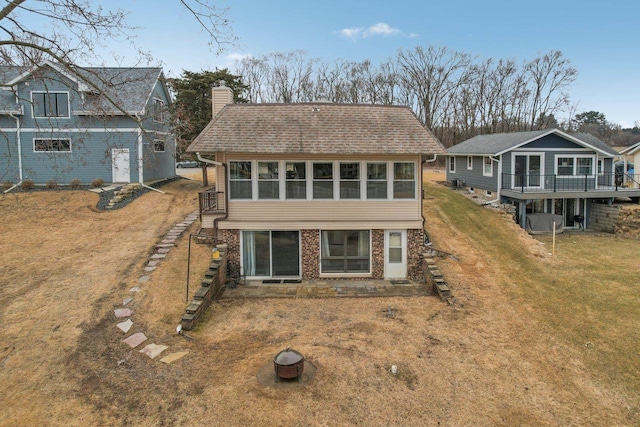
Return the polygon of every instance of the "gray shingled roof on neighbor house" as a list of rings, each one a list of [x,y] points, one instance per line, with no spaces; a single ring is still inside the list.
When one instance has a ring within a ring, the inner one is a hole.
[[[78,67],[74,69],[82,78],[94,83],[89,85],[90,91],[97,94],[104,93],[114,101],[128,113],[142,113],[150,96],[155,83],[162,75],[162,69],[154,67],[144,68],[94,67]],[[0,66],[0,83],[5,84],[19,78],[22,74],[26,78],[32,74],[28,73],[32,68],[17,66]],[[108,114],[123,114],[103,97],[97,97],[94,101],[87,104],[84,109],[88,112]],[[10,106],[15,105],[15,96],[12,91],[0,91],[0,110],[7,110]],[[72,76],[76,79],[83,81],[78,76]],[[67,73],[70,71],[61,69]]]
[[[398,106],[387,106],[364,104],[302,103],[298,104],[232,104],[225,106],[189,146],[188,152],[226,152],[266,154],[298,153],[305,154],[445,154],[446,150],[431,132],[422,125],[409,108]]]
[[[471,155],[497,155],[518,147],[524,144],[545,136],[548,134],[554,133],[560,136],[567,135],[577,139],[584,143],[608,154],[614,156],[619,154],[608,145],[589,134],[581,133],[567,134],[555,129],[546,129],[533,131],[490,134],[476,136],[451,147],[447,150],[449,154]]]

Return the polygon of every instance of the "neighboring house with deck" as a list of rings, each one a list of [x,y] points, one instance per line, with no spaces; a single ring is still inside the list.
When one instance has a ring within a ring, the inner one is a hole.
[[[422,269],[420,258],[424,248],[422,205],[422,165],[425,160],[447,152],[432,133],[423,126],[408,108],[397,106],[335,104],[326,102],[291,104],[232,104],[232,93],[227,87],[213,88],[214,118],[187,150],[216,160],[216,188],[200,193],[201,226],[228,245],[229,262],[248,278],[269,280],[340,278],[404,279],[420,277]]]
[[[108,183],[146,182],[175,176],[175,140],[169,131],[169,120],[167,109],[171,99],[160,68],[89,68],[75,67],[71,70],[59,64],[46,61],[36,67],[0,66],[0,181],[15,184],[28,180],[41,185],[53,180],[59,185],[69,184],[75,178],[85,185],[98,178]]]
[[[619,154],[609,146],[588,134],[569,134],[556,129],[534,131],[480,135],[448,148],[447,181],[455,187],[463,187],[482,192],[494,202],[514,204],[517,222],[524,228],[530,229],[531,225],[527,218],[540,214],[556,215],[553,220],[562,222],[565,228],[589,227],[591,207],[593,203],[611,203],[618,197],[629,197],[637,203],[640,191],[629,186],[622,186],[615,176],[614,160]]]

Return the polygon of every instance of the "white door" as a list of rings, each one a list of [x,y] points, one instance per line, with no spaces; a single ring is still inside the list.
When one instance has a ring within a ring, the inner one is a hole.
[[[385,278],[389,279],[402,278],[406,278],[407,274],[407,237],[406,230],[385,230]]]
[[[112,149],[112,181],[120,183],[130,183],[130,164],[129,149]]]

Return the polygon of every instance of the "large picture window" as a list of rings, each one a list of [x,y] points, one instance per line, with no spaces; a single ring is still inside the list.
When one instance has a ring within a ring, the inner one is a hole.
[[[383,162],[378,163],[367,163],[367,199],[387,199],[387,164]]]
[[[416,177],[415,176],[415,163],[403,162],[401,163],[394,163],[394,176],[393,189],[394,199],[411,199],[415,198]]]
[[[229,195],[230,199],[252,199],[252,178],[251,161],[231,161],[229,164],[229,181],[230,188]]]
[[[332,230],[330,231],[321,231],[321,273],[370,273],[370,232],[367,230],[354,231]]]
[[[279,182],[278,161],[261,162],[258,162],[258,199],[279,199]]]
[[[69,97],[67,92],[33,92],[32,95],[34,117],[50,117],[69,118]]]
[[[328,162],[324,163],[313,163],[313,199],[333,199],[333,163]]]

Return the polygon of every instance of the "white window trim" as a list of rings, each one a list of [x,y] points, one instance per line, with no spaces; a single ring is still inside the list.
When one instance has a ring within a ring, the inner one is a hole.
[[[368,201],[374,202],[405,201],[412,201],[419,200],[420,196],[419,177],[419,164],[412,160],[389,160],[385,161],[365,160],[328,160],[324,159],[312,160],[298,160],[294,159],[278,160],[263,159],[259,160],[251,160],[244,158],[232,158],[227,160],[227,165],[236,162],[251,162],[251,176],[252,198],[230,199],[234,202],[241,201],[269,201],[306,202],[313,201],[317,202],[338,201],[346,203]],[[258,173],[258,162],[278,162],[279,174],[279,199],[258,199],[258,192],[259,180]],[[306,171],[306,199],[287,199],[286,194],[286,163],[305,163]],[[379,198],[371,199],[367,198],[367,189],[366,168],[368,163],[385,163],[387,170],[387,193],[386,198]],[[414,198],[394,198],[394,167],[395,163],[410,163],[414,165]],[[341,163],[359,163],[359,177],[360,198],[346,199],[340,198],[340,167]],[[313,197],[313,186],[315,181],[313,177],[313,166],[317,163],[331,163],[333,167],[333,180],[332,178],[333,198],[317,199]],[[227,176],[227,187],[230,188],[231,177]]]
[[[318,272],[320,277],[328,278],[337,277],[371,277],[372,271],[372,259],[373,255],[372,250],[373,230],[369,229],[356,229],[352,230],[344,229],[339,230],[323,229],[319,229],[319,237],[318,241],[319,245],[318,260]],[[322,273],[322,231],[369,231],[369,267],[368,272],[360,272],[348,273],[344,272],[340,273]]]
[[[71,108],[70,91],[46,91],[36,90],[30,92],[31,98],[31,114],[34,119],[69,119],[71,116]],[[67,116],[35,116],[35,103],[33,97],[33,95],[38,93],[53,94],[57,94],[59,93],[67,95]],[[55,138],[58,139],[63,139],[61,138]],[[37,139],[42,139],[41,137]]]
[[[494,173],[493,174],[494,167],[493,163],[494,163],[490,156],[484,156],[483,159],[483,163],[482,168],[483,176],[488,177],[493,177]],[[486,164],[487,159],[489,160],[491,168],[489,173],[487,173],[487,162]]]
[[[165,119],[164,115],[165,109],[165,103],[162,99],[154,97],[153,100],[152,112],[152,116],[153,122],[158,123],[165,123]],[[156,120],[156,107],[157,103],[160,103],[160,120]]]
[[[449,159],[448,169],[449,173],[456,173],[456,157],[454,156],[450,156]]]
[[[467,170],[473,170],[473,157],[471,156],[467,156]]]
[[[568,155],[556,154],[554,157],[554,173],[557,178],[565,179],[569,178],[582,177],[585,175],[583,174],[577,174],[578,164],[578,159],[585,158],[589,158],[592,160],[591,165],[591,171],[587,176],[592,178],[595,176],[594,171],[597,167],[597,161],[595,155],[586,155],[576,154]],[[558,175],[558,158],[571,158],[574,160],[573,165],[573,170],[572,175]]]
[[[153,151],[157,153],[164,153],[166,150],[166,143],[164,140],[160,139],[154,139],[153,142]],[[162,147],[164,148],[161,150],[157,150],[156,147],[156,143],[158,143],[159,142],[163,144]]]
[[[33,145],[32,145],[34,154],[35,153],[45,153],[62,154],[71,153],[73,149],[72,147],[72,143],[70,138],[33,138]],[[48,151],[36,150],[36,141],[40,141],[38,140],[43,141],[63,140],[69,142],[69,150],[67,151]]]

